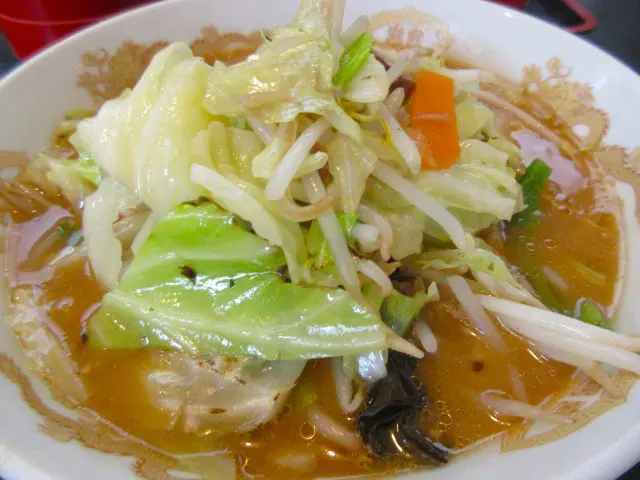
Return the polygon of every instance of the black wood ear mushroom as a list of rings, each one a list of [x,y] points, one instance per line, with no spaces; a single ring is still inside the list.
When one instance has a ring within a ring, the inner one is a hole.
[[[365,402],[365,409],[357,416],[357,427],[361,437],[372,453],[382,457],[402,456],[420,464],[441,465],[447,463],[447,452],[426,436],[419,426],[420,416],[427,403],[427,392],[425,387],[414,375],[419,360],[396,351],[390,351],[387,364],[387,376],[375,383],[368,392]]]

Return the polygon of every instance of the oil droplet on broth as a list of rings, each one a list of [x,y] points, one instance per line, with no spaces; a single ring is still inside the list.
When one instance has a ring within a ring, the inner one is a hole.
[[[303,439],[308,440],[309,440],[313,439],[316,433],[316,431],[315,426],[312,425],[306,422],[300,426],[300,435]]]

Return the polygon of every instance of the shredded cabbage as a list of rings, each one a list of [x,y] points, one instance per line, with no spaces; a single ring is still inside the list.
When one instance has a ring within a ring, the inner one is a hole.
[[[252,165],[252,173],[256,178],[265,179],[270,179],[278,165],[295,140],[297,122],[280,123],[276,133],[264,149],[257,155],[253,158]]]
[[[110,290],[116,287],[122,267],[122,246],[114,231],[114,223],[122,212],[134,207],[138,202],[125,187],[109,177],[103,180],[97,190],[87,198],[83,213],[83,234],[86,241],[90,263],[97,278],[104,287]]]
[[[207,362],[178,352],[153,352],[149,368],[143,370],[142,383],[158,418],[162,418],[165,422],[156,421],[155,425],[161,424],[168,431],[182,431],[186,433],[214,437],[235,433],[248,432],[271,420],[283,410],[289,394],[305,365],[305,361],[278,361],[272,362],[246,357],[232,359],[220,356],[208,357]]]
[[[507,154],[509,162],[512,166],[523,158],[523,154],[520,148],[515,144],[503,138],[497,137],[488,139],[488,144],[496,149],[501,151]]]
[[[514,285],[519,285],[513,277],[509,268],[506,264],[499,256],[487,249],[477,247],[476,241],[471,235],[467,235],[467,248],[463,249],[449,249],[431,250],[421,253],[415,262],[425,268],[430,268],[438,270],[455,270],[462,266],[467,267],[473,271],[481,271],[495,276]]]
[[[379,210],[383,217],[388,221],[392,228],[393,234],[390,251],[391,257],[397,260],[401,260],[413,254],[420,253],[422,250],[423,235],[427,220],[426,215],[415,207],[407,207],[390,210]]]
[[[60,176],[65,176],[69,175],[74,176],[93,187],[97,187],[102,179],[102,173],[99,167],[93,159],[85,155],[81,155],[77,160],[57,159],[47,156],[46,159],[51,170],[51,177],[48,175],[49,180],[58,184],[56,180]]]
[[[46,307],[38,304],[35,289],[22,287],[13,291],[11,300],[5,319],[9,325],[20,347],[28,360],[30,367],[41,375],[60,392],[79,403],[85,402],[89,396],[75,363],[72,359],[66,345],[61,342],[61,338],[49,327],[55,323],[47,317]]]
[[[329,128],[329,122],[325,119],[321,119],[316,121],[304,130],[277,165],[274,172],[265,188],[265,196],[270,200],[276,200],[285,196],[286,191],[313,147],[319,139]]]
[[[436,69],[436,71],[451,78],[455,81],[456,93],[469,92],[477,92],[480,88],[480,71],[473,69],[451,69],[443,67],[442,68]]]
[[[376,156],[370,149],[360,146],[344,135],[337,134],[326,147],[329,158],[329,169],[338,187],[340,195],[340,204],[345,212],[352,213],[357,210],[366,187],[366,183],[369,177],[374,170],[377,160]]]
[[[396,148],[391,143],[386,140],[382,134],[367,130],[363,130],[362,134],[365,146],[373,151],[379,159],[390,163],[401,169],[407,169],[403,158]]]
[[[308,288],[284,282],[278,272],[285,262],[279,248],[234,224],[232,216],[210,203],[198,205],[182,204],[160,221],[127,270],[118,288],[105,296],[102,307],[89,321],[88,344],[105,348],[130,348],[153,347],[172,349],[195,355],[212,354],[259,357],[266,360],[287,359],[302,359],[363,353],[387,347],[387,339],[378,319],[357,303],[342,289]]]
[[[254,132],[229,126],[226,130],[229,137],[229,144],[231,155],[231,161],[234,166],[237,173],[243,180],[249,181],[255,183],[256,181],[252,171],[253,160],[263,149],[263,145],[259,138]]]
[[[461,156],[458,162],[447,170],[422,172],[416,179],[416,184],[450,210],[464,226],[466,231],[474,233],[500,220],[508,220],[523,207],[522,190],[515,177],[515,171],[507,165],[508,155],[483,142],[471,139],[462,142]],[[436,230],[428,233],[435,238],[441,238],[441,234]]]
[[[403,177],[401,174],[385,163],[379,162],[376,167],[374,174],[377,178],[386,184],[432,220],[441,228],[458,248],[463,248],[464,244],[464,229],[458,220],[441,204],[432,196],[420,188],[420,186]]]
[[[447,243],[449,239],[446,233],[439,224],[425,215],[419,210],[411,205],[396,191],[391,189],[381,182],[372,178],[365,194],[365,200],[378,209],[392,226],[394,239],[392,246],[392,257],[399,260],[422,250],[423,234],[440,243]],[[466,233],[475,233],[489,227],[498,221],[495,215],[481,213],[449,206],[448,211],[458,220]]]
[[[503,168],[507,166],[507,162],[509,158],[509,154],[495,147],[491,143],[486,143],[476,139],[468,139],[461,142],[461,153],[457,163],[460,164],[470,164],[477,163],[486,166],[490,166]]]
[[[468,99],[456,105],[456,115],[460,137],[463,140],[475,137],[488,123],[494,119],[494,114],[490,109],[477,101],[472,99]]]
[[[408,266],[445,271],[456,273],[462,268],[468,268],[481,285],[494,295],[513,299],[525,303],[538,306],[540,302],[517,280],[510,268],[502,258],[484,246],[480,240],[467,235],[466,241],[467,245],[465,249],[451,249],[429,250],[409,259]]]
[[[90,159],[86,157],[82,157],[77,160],[58,159],[41,154],[40,158],[46,161],[48,169],[46,176],[47,180],[59,186],[67,199],[74,205],[79,207],[83,199],[87,197],[95,188],[100,182],[102,175],[98,166]]]
[[[362,304],[366,305],[361,289],[360,281],[357,273],[356,264],[349,249],[348,242],[343,232],[337,217],[333,209],[327,209],[317,220],[318,225],[330,249],[335,261],[337,271],[341,279],[341,283],[354,300]],[[302,179],[306,193],[310,201],[316,203],[320,201],[327,195],[324,186],[320,177],[316,172],[307,176]]]
[[[435,172],[427,171],[420,174],[416,180],[416,184],[446,207],[453,207],[478,213],[492,214],[498,220],[509,220],[522,204],[522,193],[519,185],[515,179],[515,174],[504,169],[476,164],[456,164],[448,170]]]
[[[344,98],[354,102],[363,103],[371,103],[384,101],[389,91],[390,84],[387,78],[385,67],[376,59],[374,55],[370,55],[369,59],[361,69],[357,72],[355,76],[347,86],[343,94]]]
[[[209,192],[208,196],[224,208],[251,223],[252,227],[256,233],[267,240],[272,244],[282,247],[286,258],[290,277],[295,284],[301,280],[301,270],[307,258],[306,248],[300,227],[297,223],[285,220],[271,212],[267,202],[261,190],[239,179],[231,180],[212,169],[197,164],[192,167],[192,180],[206,188]]]
[[[202,189],[190,181],[190,166],[193,161],[191,142],[196,133],[206,128],[212,118],[203,108],[202,103],[210,68],[200,59],[195,58],[186,44],[174,43],[156,55],[134,89],[105,104],[95,117],[79,122],[76,133],[69,139],[79,152],[95,160],[101,168],[117,181],[127,187],[152,209],[161,214],[183,201],[195,199],[203,193]]]
[[[299,113],[311,113],[324,116],[339,131],[359,142],[361,141],[360,128],[338,105],[332,92],[332,79],[333,59],[327,26],[322,11],[322,2],[318,0],[304,0],[294,21],[287,27],[276,28],[258,50],[245,61],[231,66],[218,65],[210,73],[204,104],[211,114],[231,117],[248,115],[267,123],[291,122]]]

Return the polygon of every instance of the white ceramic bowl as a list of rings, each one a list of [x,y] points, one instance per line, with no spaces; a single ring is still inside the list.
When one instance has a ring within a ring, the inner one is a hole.
[[[112,52],[125,40],[148,42],[159,40],[192,40],[203,26],[214,25],[225,31],[251,31],[274,26],[291,19],[298,0],[263,1],[259,0],[168,0],[115,18],[84,31],[43,52],[20,67],[0,83],[0,149],[26,150],[33,153],[46,145],[52,128],[68,108],[90,104],[87,94],[76,86],[76,77],[82,69],[81,54],[103,48]],[[477,61],[517,80],[526,64],[544,65],[551,57],[560,57],[573,71],[572,78],[592,85],[598,106],[609,114],[611,123],[606,142],[633,149],[640,141],[637,117],[640,107],[640,77],[613,58],[571,35],[520,13],[488,3],[471,0],[348,0],[345,21],[386,9],[414,6],[446,21],[461,47]],[[613,409],[573,434],[542,446],[498,455],[497,446],[459,459],[443,470],[409,475],[415,479],[557,479],[578,480],[613,479],[640,459],[640,388],[633,388],[626,404]],[[15,384],[0,375],[0,474],[7,480],[32,480],[55,478],[70,480],[131,479],[131,459],[108,455],[87,449],[74,442],[60,443],[41,433],[38,427],[40,418],[23,400]],[[628,294],[635,291],[640,273],[640,243],[630,240],[627,245],[624,270],[626,287],[618,308],[619,328],[627,333],[640,331],[640,307],[637,296]],[[637,224],[634,212],[635,195],[628,185],[618,184],[626,200],[626,229],[629,239],[637,238]],[[0,352],[7,354],[23,367],[25,363],[4,326],[0,323]],[[45,387],[34,379],[36,390],[49,404],[62,411],[52,400]]]

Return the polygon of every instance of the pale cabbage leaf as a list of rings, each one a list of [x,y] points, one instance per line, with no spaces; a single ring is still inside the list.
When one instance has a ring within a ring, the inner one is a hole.
[[[99,311],[90,319],[87,333],[89,345],[105,348],[162,348],[180,351],[193,355],[214,354],[258,357],[266,360],[289,359],[303,359],[361,353],[386,347],[386,335],[377,318],[356,302],[344,290],[304,287],[285,282],[278,272],[285,262],[280,249],[236,225],[232,216],[210,203],[199,205],[182,204],[159,222],[128,268],[117,289],[107,294]]]
[[[242,62],[229,66],[217,64],[210,73],[204,105],[212,114],[232,117],[248,115],[267,123],[291,122],[299,113],[310,113],[325,116],[337,130],[357,141],[361,141],[360,127],[342,110],[335,100],[332,83],[333,58],[326,21],[322,12],[322,2],[318,0],[304,0],[292,25],[276,29],[255,53]]]
[[[143,372],[142,382],[150,401],[163,421],[160,425],[169,431],[182,431],[186,433],[214,437],[235,433],[246,433],[271,420],[280,413],[286,402],[289,394],[305,365],[305,361],[280,361],[270,362],[246,357],[234,358],[215,356],[196,358],[177,352],[154,352],[148,369]]]
[[[202,105],[210,67],[201,59],[195,58],[186,44],[174,43],[155,55],[149,66],[133,90],[124,92],[119,98],[107,102],[94,117],[79,122],[76,133],[71,137],[71,141],[78,151],[95,160],[100,167],[117,181],[127,187],[154,211],[163,214],[182,201],[191,200],[202,194],[202,189],[190,181],[190,168],[193,158],[191,151],[191,141],[196,133],[206,128],[211,118]]]

